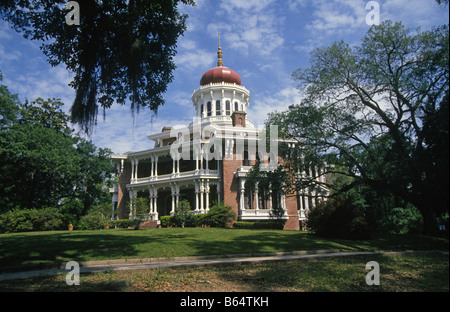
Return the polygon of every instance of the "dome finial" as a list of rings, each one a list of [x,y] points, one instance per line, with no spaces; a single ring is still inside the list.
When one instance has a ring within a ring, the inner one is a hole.
[[[218,60],[217,64],[220,68],[221,67],[223,66],[222,55],[223,55],[222,52],[220,44],[220,33],[218,33],[219,44],[218,49],[217,56],[218,54]]]

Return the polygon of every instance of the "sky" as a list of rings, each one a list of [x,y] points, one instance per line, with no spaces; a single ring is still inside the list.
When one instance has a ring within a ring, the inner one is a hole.
[[[144,108],[133,115],[129,106],[115,105],[104,113],[99,109],[97,125],[89,138],[96,146],[109,148],[116,154],[153,148],[154,142],[148,139],[147,135],[159,132],[165,126],[188,126],[195,114],[191,98],[193,91],[198,88],[201,75],[217,64],[218,33],[220,32],[224,66],[231,68],[241,76],[242,84],[250,91],[251,99],[247,117],[257,125],[263,125],[269,112],[286,110],[289,105],[299,103],[301,96],[291,75],[296,69],[310,67],[310,53],[316,48],[330,46],[334,41],[343,40],[350,45],[357,45],[370,27],[365,18],[375,12],[373,6],[365,7],[370,1],[379,6],[379,20],[401,21],[406,26],[415,29],[427,30],[435,26],[449,23],[449,8],[438,4],[433,0],[383,0],[377,1],[351,0],[196,0],[196,7],[180,5],[179,11],[189,15],[186,32],[178,40],[175,64],[174,79],[164,96],[166,102],[156,114]],[[4,22],[0,22],[0,70],[3,75],[3,82],[12,93],[17,93],[20,99],[32,101],[38,98],[59,98],[65,103],[63,110],[68,114],[76,92],[68,86],[74,76],[62,65],[52,68],[39,48],[41,43],[24,39]]]

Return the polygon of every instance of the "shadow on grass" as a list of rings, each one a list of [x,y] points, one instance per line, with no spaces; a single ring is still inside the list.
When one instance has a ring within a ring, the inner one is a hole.
[[[145,231],[125,230],[103,230],[99,231],[50,232],[23,233],[10,235],[0,235],[0,271],[7,266],[9,268],[14,267],[25,269],[29,266],[41,265],[42,268],[49,264],[61,264],[70,261],[102,260],[124,258],[137,258],[141,256],[144,251],[140,248],[144,245],[146,249],[151,250],[153,245],[175,239],[185,239],[188,235],[177,234],[171,235],[170,234],[163,238],[146,235]],[[154,250],[151,256],[158,257],[157,252]]]
[[[370,240],[352,241],[320,238],[304,232],[290,232],[277,230],[211,229],[194,228],[176,229],[117,230],[46,232],[7,234],[0,234],[0,271],[5,267],[17,266],[24,270],[26,265],[33,264],[39,264],[43,266],[50,263],[64,263],[68,261],[77,261],[134,258],[172,257],[181,256],[217,255],[250,254],[296,251],[301,250],[336,249],[344,251],[387,250],[429,250],[433,249],[448,250],[448,240],[417,236],[388,236]]]
[[[240,285],[249,291],[256,292],[302,291],[313,292],[448,292],[449,288],[448,267],[448,257],[438,253],[423,254],[419,253],[395,257],[380,255],[323,258],[250,264],[241,264],[233,266],[224,265],[216,269],[220,278]],[[369,271],[364,268],[369,261],[377,261],[380,265],[380,285],[367,285],[365,278]]]

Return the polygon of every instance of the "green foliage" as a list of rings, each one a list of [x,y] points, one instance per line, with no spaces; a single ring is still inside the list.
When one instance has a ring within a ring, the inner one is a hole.
[[[332,238],[355,239],[363,239],[369,237],[369,227],[365,217],[361,209],[354,204],[349,197],[336,197],[320,203],[315,207],[309,210],[306,223],[308,228],[316,234],[323,237]]]
[[[244,229],[275,229],[282,230],[284,227],[284,223],[286,222],[281,222],[275,221],[271,220],[273,221],[259,221],[255,222],[245,221],[238,221],[234,223],[233,224],[233,228]]]
[[[84,216],[81,218],[76,229],[81,230],[95,230],[104,229],[106,224],[106,222],[107,224],[109,219],[107,218],[102,214],[97,213],[93,213]]]
[[[245,221],[238,221],[234,223],[233,224],[233,228],[242,229],[250,229],[254,228],[254,226],[255,222]]]
[[[31,103],[16,107],[18,113],[8,126],[0,130],[0,187],[3,192],[2,197],[3,201],[0,212],[9,210],[16,207],[25,208],[41,208],[47,206],[53,207],[64,206],[71,202],[72,207],[63,207],[63,210],[73,212],[76,219],[73,223],[88,212],[95,205],[110,203],[110,196],[104,186],[111,177],[113,169],[109,156],[109,149],[98,148],[90,142],[74,134],[68,125],[69,117],[63,113],[60,108],[62,104],[59,100],[46,100],[39,99]],[[82,206],[82,210],[78,204],[78,200]]]
[[[173,59],[176,53],[177,38],[182,35],[186,27],[187,16],[179,13],[178,8],[180,4],[195,5],[193,0],[158,1],[111,1],[79,0],[80,8],[80,25],[68,25],[64,22],[66,14],[70,11],[65,9],[66,0],[59,0],[50,2],[42,0],[38,1],[25,0],[20,2],[10,1],[2,1],[0,5],[0,16],[11,24],[13,28],[29,39],[41,41],[41,49],[48,58],[50,65],[55,66],[62,63],[74,73],[74,79],[70,84],[76,91],[76,96],[71,110],[73,122],[78,122],[87,132],[95,124],[99,106],[106,110],[115,102],[122,104],[130,103],[133,111],[142,107],[148,107],[155,112],[164,102],[162,95],[173,78],[172,71],[176,68]]]
[[[188,220],[191,218],[192,212],[191,207],[188,200],[180,200],[175,208],[174,218],[177,220],[174,222],[178,223],[183,229]]]
[[[0,84],[0,130],[4,130],[14,122],[17,118],[19,111],[19,100],[17,95],[11,94],[6,85]],[[3,78],[0,71],[0,83]]]
[[[329,173],[340,174],[353,178],[349,184],[343,187],[347,190],[357,185],[364,185],[379,193],[392,195],[416,206],[424,217],[424,233],[433,234],[437,229],[436,216],[448,210],[448,147],[449,25],[443,25],[427,31],[414,31],[399,23],[386,20],[379,25],[373,25],[363,38],[360,45],[351,45],[341,41],[335,42],[329,47],[315,49],[311,55],[311,67],[294,71],[293,76],[305,96],[299,104],[290,106],[289,110],[271,115],[268,125],[277,124],[281,128],[280,133],[291,139],[299,140],[298,148],[300,157],[302,151],[310,151],[320,156],[329,166]]]
[[[17,232],[40,231],[49,231],[66,229],[68,224],[67,219],[55,208],[44,208],[42,209],[14,209],[0,215],[0,232]]]
[[[113,220],[106,222],[112,227],[123,228],[127,228],[131,227],[137,230],[139,229],[141,221],[137,219],[122,219],[120,220]]]
[[[395,234],[417,234],[422,232],[423,218],[418,209],[411,205],[409,205],[405,208],[401,207],[396,207],[391,210],[387,216],[379,221],[380,231],[384,233]]]
[[[136,218],[141,219],[148,216],[149,208],[149,199],[146,197],[136,197],[131,200],[135,215]]]
[[[210,226],[215,227],[222,227],[229,226],[234,219],[236,218],[236,214],[233,211],[231,207],[226,205],[222,202],[218,202],[213,205],[210,209],[207,215],[207,221]]]
[[[164,228],[176,226],[176,224],[173,216],[161,216],[160,218],[159,216],[161,228],[162,227]]]
[[[161,216],[160,219],[162,227],[199,227],[203,226],[216,227],[225,227],[230,225],[235,218],[235,215],[230,206],[227,206],[222,203],[217,204],[217,203],[212,206],[207,214],[193,214],[188,201],[184,200],[179,202],[179,204],[173,216]]]

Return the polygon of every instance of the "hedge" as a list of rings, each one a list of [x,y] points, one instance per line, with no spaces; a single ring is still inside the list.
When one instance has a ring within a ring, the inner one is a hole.
[[[234,229],[235,228],[244,229],[283,229],[284,225],[283,223],[278,222],[274,220],[275,221],[258,221],[254,222],[246,221],[238,221],[233,224]]]
[[[138,230],[142,221],[137,219],[123,219],[119,220],[113,220],[108,222],[108,223],[111,227],[122,228],[127,228],[132,227],[137,230]]]
[[[61,230],[67,229],[68,222],[66,217],[55,208],[47,207],[49,208],[35,209],[14,209],[4,213],[0,217],[0,231],[5,233],[10,232],[44,231]]]

